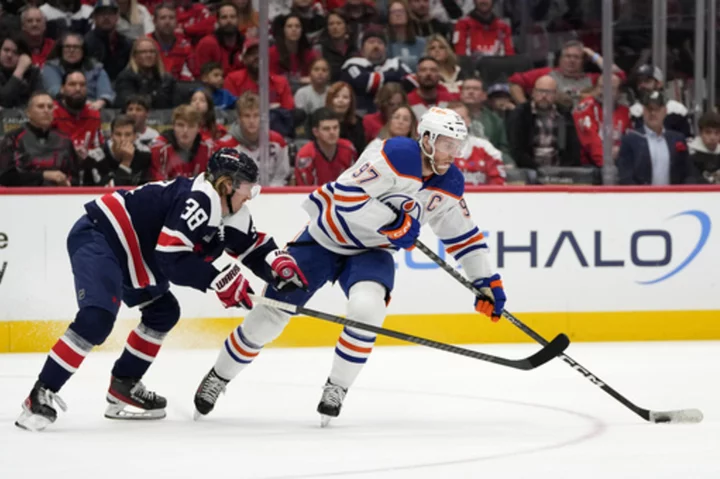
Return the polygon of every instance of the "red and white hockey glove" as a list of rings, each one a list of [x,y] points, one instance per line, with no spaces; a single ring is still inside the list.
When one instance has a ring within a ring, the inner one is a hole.
[[[275,279],[274,288],[279,291],[286,292],[290,292],[298,289],[307,290],[308,283],[303,273],[294,259],[290,254],[282,250],[275,250],[266,255],[266,261],[271,268]]]
[[[219,273],[212,282],[210,287],[214,290],[225,308],[236,307],[243,307],[247,309],[252,309],[253,303],[248,294],[254,293],[247,279],[242,276],[240,267],[238,263],[233,262]]]
[[[475,310],[480,313],[490,318],[493,322],[497,322],[501,318],[507,298],[505,294],[502,281],[499,273],[487,278],[477,279],[473,284],[485,296],[477,296],[475,299]]]
[[[420,233],[420,224],[415,218],[404,212],[400,212],[395,220],[391,223],[386,225],[377,231],[386,236],[389,242],[398,248],[402,248],[410,250],[414,249],[414,243]]]

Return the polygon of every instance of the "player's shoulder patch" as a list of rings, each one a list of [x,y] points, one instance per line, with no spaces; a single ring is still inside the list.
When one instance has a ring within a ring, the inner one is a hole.
[[[296,168],[299,169],[305,169],[309,167],[313,162],[313,157],[311,156],[299,156],[296,160]]]
[[[211,184],[205,178],[205,174],[201,172],[193,181],[191,189],[191,193],[198,193],[206,197],[210,206],[208,226],[215,227],[219,227],[221,223],[222,211],[221,206],[220,197]]]
[[[397,175],[414,179],[421,180],[422,176],[422,154],[418,142],[412,138],[402,137],[395,137],[385,141],[382,146],[381,153],[391,168]]]
[[[459,168],[453,163],[444,175],[433,175],[423,186],[423,188],[438,190],[453,198],[460,200],[464,193],[465,179],[463,174]]]

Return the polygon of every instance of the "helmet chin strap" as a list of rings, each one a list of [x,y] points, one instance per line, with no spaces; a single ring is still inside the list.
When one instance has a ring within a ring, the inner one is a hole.
[[[435,151],[434,143],[430,142],[431,153],[426,151],[424,143],[421,139],[420,144],[421,150],[428,159],[430,164],[431,169],[435,175],[440,175],[436,168],[434,157]]]
[[[236,190],[234,189],[229,193],[231,194],[226,195],[226,200],[229,213],[228,215],[230,215],[234,214],[234,212],[232,204],[232,197],[233,197]]]

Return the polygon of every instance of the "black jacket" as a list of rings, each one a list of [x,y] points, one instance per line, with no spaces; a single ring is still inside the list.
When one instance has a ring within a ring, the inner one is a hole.
[[[330,78],[331,82],[339,81],[342,69],[342,67],[347,60],[356,56],[357,52],[353,47],[353,42],[349,39],[347,43],[348,47],[344,52],[339,50],[334,47],[331,40],[323,33],[319,39],[319,43],[315,46],[315,50],[327,61],[330,67]]]
[[[115,81],[119,74],[128,64],[132,47],[131,41],[126,37],[116,32],[109,34],[93,29],[85,35],[85,45],[87,54],[93,57],[103,65],[111,81]]]
[[[340,126],[340,137],[348,140],[352,143],[359,155],[363,152],[366,145],[365,133],[362,118],[356,116],[356,121],[354,125],[350,124],[346,122],[342,122]]]
[[[535,135],[536,124],[532,109],[531,102],[527,102],[516,107],[510,114],[507,130],[511,156],[515,160],[517,167],[534,169],[538,167],[533,156],[533,142]],[[559,166],[581,166],[581,146],[577,134],[571,112],[564,109],[558,109],[559,116],[558,121],[558,134]]]
[[[129,168],[122,166],[111,152],[112,140],[108,140],[103,146],[96,158],[88,158],[84,163],[84,185],[107,186],[137,186],[150,180],[151,153],[148,148],[136,141],[133,159]]]
[[[169,109],[173,107],[173,100],[176,80],[170,74],[166,73],[159,77],[154,76],[147,76],[134,71],[128,67],[119,74],[115,82],[116,98],[116,105],[121,108],[132,95],[144,95],[149,97],[152,103],[151,109]]]
[[[5,108],[14,108],[26,106],[32,93],[43,90],[43,84],[39,69],[34,66],[30,66],[21,80],[13,75],[14,70],[8,71],[0,69],[0,107]]]
[[[716,151],[709,151],[702,141],[700,137],[697,137],[688,142],[689,154],[689,158],[694,168],[694,172],[696,175],[695,182],[701,184],[705,183],[714,184],[720,183],[720,148],[716,148]]]
[[[647,139],[643,131],[631,129],[623,136],[617,161],[618,175],[618,182],[622,185],[652,185],[652,159]],[[670,184],[685,184],[695,182],[698,176],[689,159],[688,148],[683,134],[672,130],[665,130],[664,135],[668,145],[669,152],[670,170],[669,174]]]

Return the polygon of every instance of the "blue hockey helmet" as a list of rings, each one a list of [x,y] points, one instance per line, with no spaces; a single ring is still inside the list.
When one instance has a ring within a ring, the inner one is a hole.
[[[215,186],[217,180],[224,176],[229,177],[233,183],[233,189],[237,189],[242,182],[257,183],[259,171],[257,164],[252,158],[247,155],[232,148],[221,148],[210,157],[206,171],[207,179]]]

